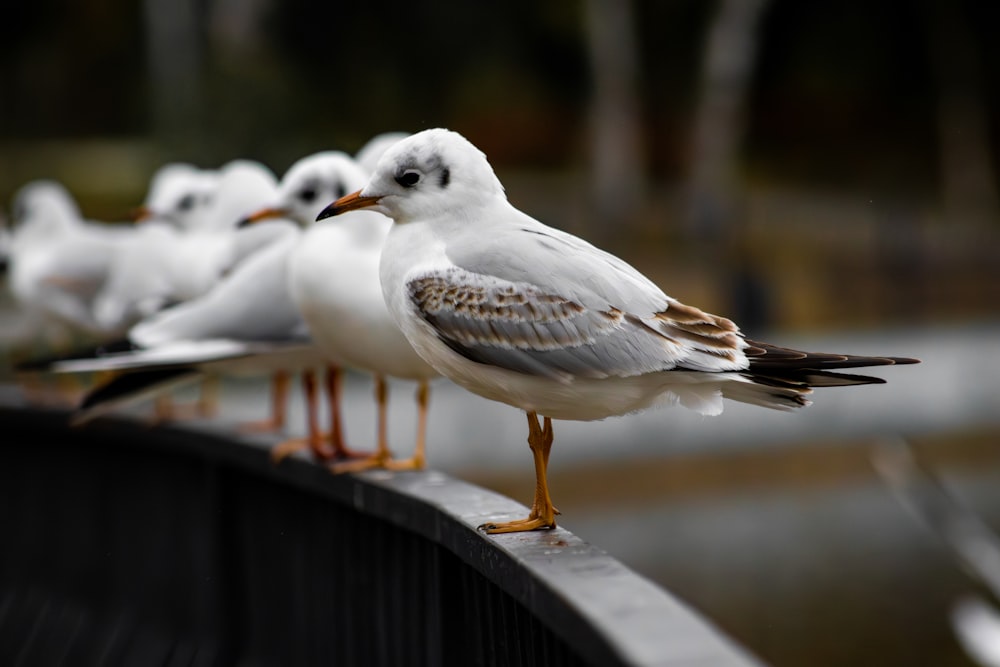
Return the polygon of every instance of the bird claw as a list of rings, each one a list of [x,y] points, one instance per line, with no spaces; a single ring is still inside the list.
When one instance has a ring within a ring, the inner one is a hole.
[[[251,434],[262,433],[268,433],[280,431],[284,428],[284,424],[274,419],[264,419],[264,420],[245,422],[238,425],[238,430],[243,433]]]
[[[328,466],[332,473],[339,474],[364,471],[374,469],[385,469],[391,461],[391,456],[376,454],[374,455],[368,455],[363,458],[358,458],[331,464]]]
[[[557,527],[554,517],[548,521],[540,516],[532,516],[530,514],[528,518],[498,523],[489,522],[479,525],[476,529],[489,534],[498,534],[516,532],[523,532],[539,530],[551,530]]]

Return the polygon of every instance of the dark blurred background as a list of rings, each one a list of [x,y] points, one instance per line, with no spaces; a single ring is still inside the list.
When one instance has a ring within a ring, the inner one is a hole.
[[[720,427],[691,448],[661,432],[647,449],[633,435],[576,464],[557,434],[553,466],[554,492],[569,526],[686,598],[774,665],[971,664],[947,625],[949,602],[970,585],[942,546],[899,507],[867,462],[870,445],[885,434],[903,431],[987,520],[1000,521],[997,468],[1000,269],[1000,42],[1000,3],[980,1],[614,0],[400,3],[346,3],[299,0],[39,0],[5,5],[0,54],[0,202],[32,178],[64,181],[89,217],[115,222],[142,199],[152,170],[169,159],[214,166],[236,157],[259,158],[279,174],[297,158],[328,147],[353,152],[378,132],[444,126],[459,131],[486,152],[517,207],[619,254],[653,278],[669,295],[736,319],[748,334],[814,345],[859,342],[878,347],[845,351],[924,356],[924,365],[884,373],[892,388],[873,388],[860,400],[820,397],[798,431],[783,432],[785,416]],[[504,446],[521,456],[513,469],[475,459],[476,451],[430,462],[527,499],[531,480],[518,417]],[[632,446],[653,464],[614,464]],[[667,429],[676,417],[662,412],[641,422]]]

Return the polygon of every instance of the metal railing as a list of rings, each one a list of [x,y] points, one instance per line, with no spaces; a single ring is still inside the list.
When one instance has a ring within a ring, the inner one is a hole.
[[[66,413],[21,406],[8,394],[0,396],[0,664],[252,665],[636,665],[744,667],[760,663],[673,597],[566,530],[495,536],[482,535],[474,526],[499,515],[524,513],[524,508],[504,497],[434,472],[331,475],[323,468],[297,458],[272,466],[264,439],[243,437],[217,424],[154,428],[126,419],[103,419],[80,430],[68,427]]]

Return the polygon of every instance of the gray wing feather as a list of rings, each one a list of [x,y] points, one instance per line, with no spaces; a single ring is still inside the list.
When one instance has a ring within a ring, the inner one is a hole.
[[[624,261],[573,236],[544,225],[511,208],[512,219],[491,227],[486,233],[465,234],[449,240],[445,252],[453,268],[422,275],[409,283],[411,300],[422,317],[435,328],[440,339],[461,354],[475,360],[518,371],[569,380],[573,377],[626,377],[678,368],[711,372],[741,370],[749,364],[743,351],[747,346],[735,323],[685,305],[665,295],[656,285]]]
[[[441,340],[453,350],[474,361],[528,374],[566,381],[576,377],[592,378],[625,377],[676,367],[678,344],[615,308],[591,309],[574,300],[523,282],[514,282],[456,268],[415,278],[408,283],[410,301],[422,318],[432,326]]]
[[[670,300],[655,284],[626,262],[576,237],[546,226],[517,211],[512,212],[520,217],[520,224],[490,229],[487,243],[480,235],[466,235],[448,243],[446,254],[455,265],[474,273],[491,276],[516,283],[529,283],[544,291],[568,297],[587,308],[598,310],[613,308],[644,317],[666,309]],[[510,252],[508,248],[517,248],[517,252]]]

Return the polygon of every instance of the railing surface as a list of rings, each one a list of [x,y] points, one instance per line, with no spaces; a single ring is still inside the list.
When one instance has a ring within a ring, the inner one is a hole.
[[[487,537],[474,529],[485,520],[526,512],[511,500],[435,472],[333,475],[300,458],[271,465],[265,439],[240,437],[219,424],[154,428],[126,419],[101,420],[81,429],[69,428],[66,413],[21,406],[9,392],[0,392],[0,661],[8,665],[579,665],[748,666],[760,663],[671,596],[565,530]]]

